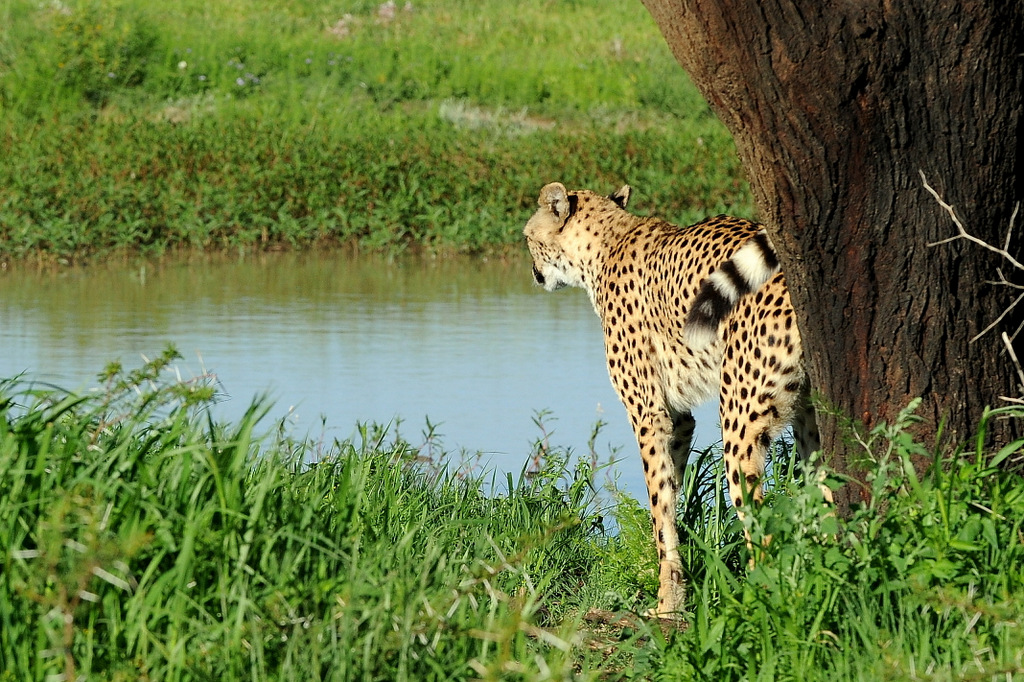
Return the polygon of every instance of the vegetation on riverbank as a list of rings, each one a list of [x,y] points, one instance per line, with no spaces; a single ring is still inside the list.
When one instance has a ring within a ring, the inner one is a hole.
[[[725,210],[748,216],[753,208],[730,138],[673,60],[648,14],[633,0],[580,3],[523,2],[510,14],[507,3],[458,0],[336,5],[310,2],[154,3],[150,0],[38,2],[11,0],[0,13],[0,140],[6,156],[0,168],[0,259],[83,259],[124,251],[157,254],[176,249],[263,249],[351,243],[382,250],[418,245],[441,250],[492,251],[514,243],[543,183],[553,180],[610,191],[627,181],[635,186],[637,208],[683,222]]]
[[[690,596],[686,630],[664,629],[634,616],[654,601],[656,569],[646,508],[626,496],[607,509],[593,490],[593,468],[541,443],[523,457],[543,466],[498,485],[445,470],[443,461],[369,426],[359,442],[318,443],[260,424],[270,408],[259,402],[237,423],[216,423],[207,412],[213,386],[173,378],[171,351],[139,370],[108,367],[97,392],[79,396],[31,384],[31,377],[0,381],[0,680],[47,679],[175,680],[750,679],[1002,679],[1024,677],[1024,481],[994,466],[1022,446],[986,453],[983,439],[919,479],[909,461],[931,454],[905,434],[912,415],[863,435],[864,457],[872,462],[872,501],[840,521],[824,506],[816,483],[795,480],[780,462],[767,503],[747,519],[757,552],[751,569],[741,525],[723,499],[721,473],[713,452],[697,456],[688,469],[680,515]],[[457,1],[412,3],[196,2],[10,0],[0,13],[0,259],[81,260],[125,252],[158,254],[177,249],[268,249],[351,243],[374,249],[426,248],[480,251],[515,243],[540,185],[554,179],[600,189],[633,183],[638,207],[681,222],[721,210],[749,215],[752,208],[728,137],[686,82],[638,2],[522,2],[510,15],[507,3]]]
[[[495,496],[483,495],[481,480],[444,472],[438,461],[369,427],[358,444],[295,441],[275,429],[260,437],[257,424],[268,408],[258,403],[237,424],[212,423],[204,407],[214,394],[210,384],[175,379],[171,351],[140,369],[107,368],[101,390],[80,397],[11,380],[0,388],[0,671],[0,679],[211,679],[380,680],[471,679],[1008,679],[1024,675],[1024,480],[995,468],[981,450],[917,479],[908,459],[928,453],[905,434],[905,423],[879,427],[864,438],[865,456],[875,460],[874,500],[847,520],[837,520],[823,504],[816,482],[799,483],[781,467],[768,502],[749,522],[753,538],[774,537],[750,569],[740,524],[721,499],[721,472],[707,454],[689,467],[681,516],[691,530],[684,557],[691,586],[688,630],[663,629],[630,615],[651,603],[657,583],[647,512],[626,497],[609,513],[596,499],[589,464],[567,466],[567,454],[538,445],[542,470],[508,480]]]

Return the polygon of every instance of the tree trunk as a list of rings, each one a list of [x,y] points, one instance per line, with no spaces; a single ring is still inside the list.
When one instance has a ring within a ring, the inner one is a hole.
[[[1009,279],[1022,279],[1004,259],[964,240],[928,246],[956,234],[955,224],[922,185],[921,171],[973,235],[1002,247],[1015,205],[1024,198],[1024,4],[1018,0],[935,0],[926,3],[824,2],[817,0],[644,0],[675,55],[733,136],[752,185],[758,209],[778,249],[797,312],[812,381],[825,403],[866,427],[891,420],[913,397],[922,397],[920,435],[927,444],[941,429],[947,443],[962,443],[973,435],[985,406],[1002,406],[1001,396],[1020,396],[1015,373],[998,333],[1012,333],[1024,319],[1024,302],[979,341],[970,340],[995,320],[1019,292],[991,283],[1000,267]],[[825,450],[839,470],[856,473],[837,419],[819,416]],[[995,443],[1021,433],[1020,421],[999,423],[989,430]],[[1015,238],[1009,248],[1019,258],[1024,240]],[[1017,233],[1024,233],[1022,206]]]

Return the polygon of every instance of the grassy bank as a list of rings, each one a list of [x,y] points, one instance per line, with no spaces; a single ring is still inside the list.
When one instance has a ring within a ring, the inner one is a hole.
[[[501,497],[485,498],[477,480],[461,480],[422,463],[408,446],[367,429],[361,443],[338,443],[320,451],[314,444],[273,437],[258,440],[252,428],[264,411],[258,404],[238,424],[211,424],[199,409],[212,394],[204,384],[153,384],[169,355],[135,372],[109,371],[102,393],[85,398],[5,387],[0,432],[1,479],[0,530],[4,567],[0,583],[0,670],[2,679],[43,679],[61,673],[104,679],[381,679],[469,679],[517,661],[536,671],[535,653],[544,651],[544,665],[564,673],[571,668],[572,648],[557,645],[572,640],[572,619],[563,603],[589,569],[594,520],[584,471],[578,478],[557,466],[533,478],[512,482]],[[562,474],[571,475],[567,487],[555,485]]]
[[[721,498],[721,473],[710,456],[697,458],[689,469],[681,515],[690,528],[685,557],[691,587],[689,629],[664,631],[628,614],[651,604],[657,581],[647,513],[626,497],[611,511],[597,508],[588,466],[565,467],[565,453],[547,450],[539,474],[510,479],[492,496],[483,495],[481,481],[449,474],[407,445],[368,428],[360,441],[325,445],[291,440],[271,427],[255,428],[264,408],[257,404],[238,424],[211,424],[202,408],[213,392],[200,381],[181,383],[166,367],[172,353],[134,371],[108,367],[101,390],[81,397],[7,381],[0,391],[0,530],[0,679],[212,679],[379,680],[468,679],[1012,679],[1024,675],[1024,480],[993,469],[990,455],[980,452],[916,478],[908,458],[926,452],[904,434],[905,423],[878,427],[866,440],[865,454],[875,459],[874,503],[839,522],[822,503],[816,484],[795,482],[782,465],[767,504],[748,522],[755,541],[770,533],[774,538],[750,570],[740,525]]]
[[[497,249],[514,242],[542,184],[553,179],[610,191],[625,181],[637,186],[637,207],[685,222],[721,210],[750,215],[752,205],[728,136],[682,74],[643,7],[632,0],[583,3],[530,0],[509,13],[506,3],[450,0],[406,4],[289,2],[177,3],[173,8],[146,0],[37,2],[11,0],[0,13],[0,135],[6,158],[0,169],[0,257],[81,259],[129,249],[158,254],[176,248],[261,249],[355,242],[367,247],[392,249],[412,245],[471,251]]]

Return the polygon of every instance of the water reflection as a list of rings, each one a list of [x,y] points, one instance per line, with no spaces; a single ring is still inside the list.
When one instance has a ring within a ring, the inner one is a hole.
[[[596,420],[608,422],[597,443],[601,454],[621,448],[620,481],[632,494],[643,497],[642,474],[626,418],[606,376],[599,323],[582,291],[546,293],[531,286],[527,262],[485,262],[471,259],[390,261],[375,257],[334,254],[272,254],[232,261],[206,257],[140,266],[110,266],[56,273],[8,272],[0,275],[0,378],[26,372],[34,379],[76,389],[89,388],[104,365],[118,359],[132,368],[173,341],[183,354],[182,373],[214,372],[229,396],[215,411],[226,419],[240,416],[255,395],[268,393],[275,403],[273,417],[289,415],[295,432],[342,439],[354,435],[356,421],[386,423],[401,418],[403,435],[417,443],[428,417],[437,426],[447,450],[481,451],[498,471],[518,472],[528,458],[531,444],[540,434],[533,421],[538,410],[552,411],[550,442],[583,451]],[[697,444],[704,445],[719,438],[713,405],[698,416]]]

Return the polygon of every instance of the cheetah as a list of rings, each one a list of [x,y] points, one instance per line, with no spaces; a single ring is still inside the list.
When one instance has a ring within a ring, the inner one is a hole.
[[[584,289],[602,323],[608,372],[613,385],[628,414],[641,454],[659,560],[658,604],[647,615],[671,619],[679,619],[686,599],[676,522],[678,494],[695,424],[690,410],[719,393],[724,465],[731,499],[738,511],[749,500],[760,501],[767,447],[789,423],[793,425],[798,453],[805,456],[820,446],[803,360],[803,351],[789,295],[775,253],[761,224],[722,215],[682,228],[657,218],[636,216],[625,210],[632,189],[627,185],[608,197],[588,190],[569,191],[557,181],[541,188],[537,210],[524,227],[535,282],[550,292],[570,285]]]

